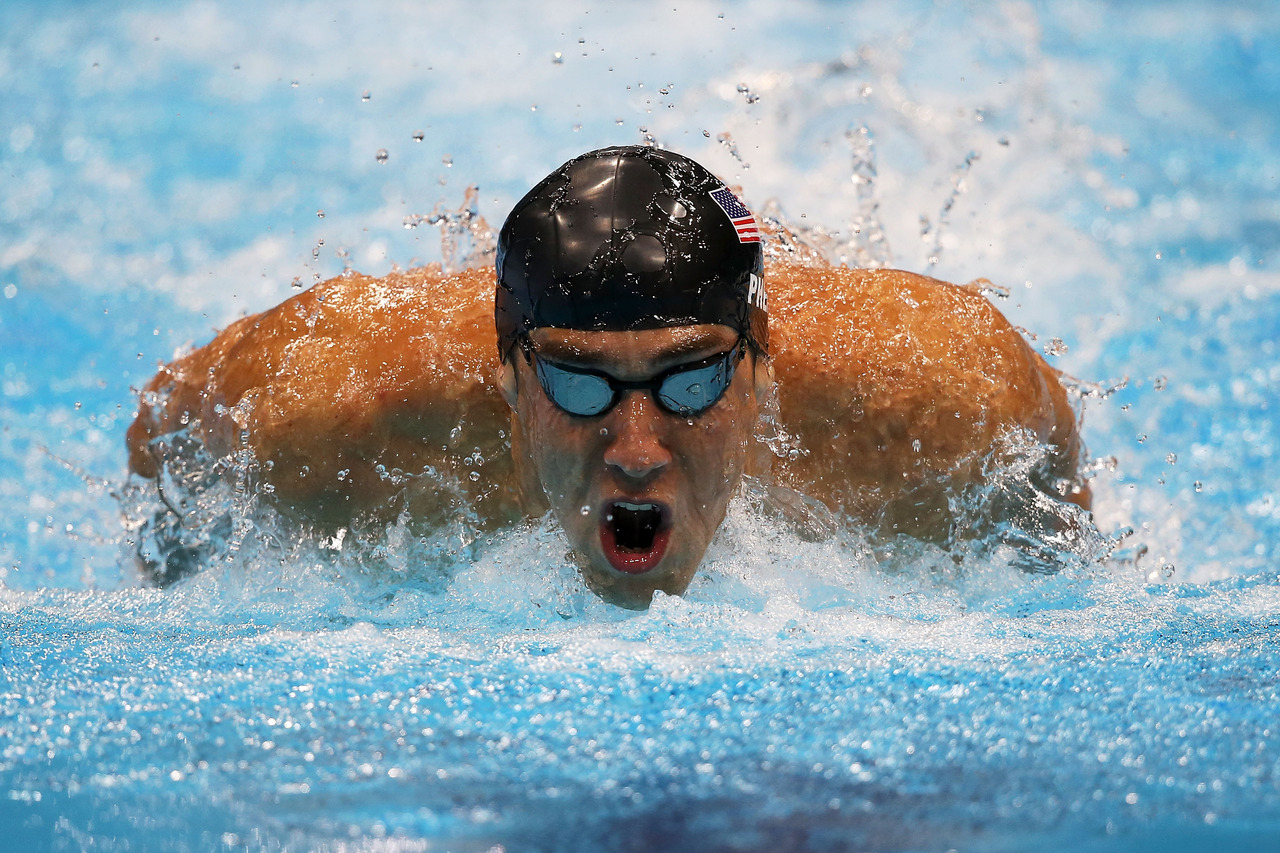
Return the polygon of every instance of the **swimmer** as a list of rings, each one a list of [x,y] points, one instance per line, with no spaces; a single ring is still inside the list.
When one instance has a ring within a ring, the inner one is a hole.
[[[146,388],[128,438],[130,471],[159,483],[182,449],[175,435],[198,441],[213,458],[250,450],[260,488],[282,512],[324,531],[404,515],[429,518],[458,500],[471,507],[481,526],[495,527],[551,512],[563,528],[586,583],[603,599],[625,607],[645,608],[656,591],[680,595],[689,585],[745,474],[805,496],[877,530],[945,543],[958,536],[949,498],[983,481],[986,466],[1012,434],[1031,438],[1049,451],[1034,478],[1046,494],[1088,508],[1089,494],[1077,471],[1082,453],[1076,416],[1058,376],[978,290],[900,271],[764,262],[758,222],[722,182],[689,158],[653,147],[615,147],[583,154],[554,171],[516,204],[499,234],[496,273],[472,268],[449,276],[431,266],[375,279],[350,273],[225,328],[212,342],[162,368]]]

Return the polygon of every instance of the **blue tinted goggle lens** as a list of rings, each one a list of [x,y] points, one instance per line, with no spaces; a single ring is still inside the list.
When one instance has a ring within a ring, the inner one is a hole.
[[[531,357],[543,389],[554,404],[569,414],[585,417],[599,415],[614,407],[625,390],[648,390],[663,409],[683,417],[701,413],[716,403],[723,395],[731,383],[737,363],[745,356],[744,347],[741,342],[731,350],[692,364],[679,365],[647,381],[625,382],[601,372],[556,364],[539,357]]]

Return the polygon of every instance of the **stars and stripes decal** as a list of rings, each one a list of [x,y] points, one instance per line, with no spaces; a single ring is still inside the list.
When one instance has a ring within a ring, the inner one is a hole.
[[[709,192],[712,198],[728,217],[735,227],[740,243],[759,243],[762,239],[754,218],[750,210],[725,186]]]

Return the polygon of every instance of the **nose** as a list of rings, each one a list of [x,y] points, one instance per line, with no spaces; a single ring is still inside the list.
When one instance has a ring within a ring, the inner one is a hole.
[[[646,392],[629,391],[610,414],[607,425],[611,438],[604,456],[605,463],[630,478],[643,479],[662,469],[672,461],[672,455],[662,440],[664,415]]]

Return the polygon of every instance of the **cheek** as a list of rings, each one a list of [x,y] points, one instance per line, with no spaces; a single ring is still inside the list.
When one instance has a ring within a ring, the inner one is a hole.
[[[543,489],[554,505],[558,506],[566,500],[572,500],[585,483],[585,472],[590,456],[590,442],[578,425],[567,422],[567,418],[545,401],[537,401],[521,413],[525,435],[530,439],[525,451],[533,461]]]
[[[734,406],[723,412],[717,412],[713,418],[695,422],[693,427],[687,427],[687,466],[694,490],[701,496],[703,501],[713,506],[724,503],[736,487],[743,471],[748,441],[754,421],[748,407]]]

